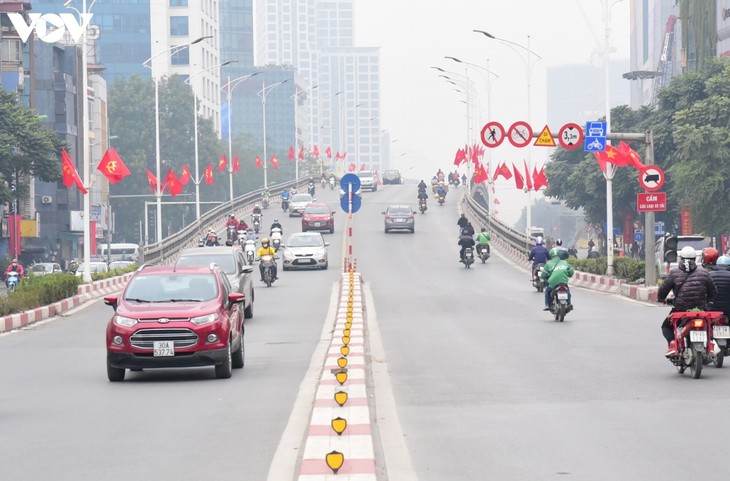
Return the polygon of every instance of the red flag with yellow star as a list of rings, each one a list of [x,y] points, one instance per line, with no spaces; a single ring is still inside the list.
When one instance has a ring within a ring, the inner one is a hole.
[[[108,180],[112,184],[119,182],[125,177],[131,174],[130,170],[127,167],[122,161],[114,148],[110,147],[104,154],[97,168]]]
[[[233,162],[232,167],[233,172],[239,172],[240,170],[239,157],[236,153],[233,158]]]
[[[181,182],[172,169],[169,169],[165,179],[166,183],[166,187],[172,197],[173,197],[179,194],[183,191]]]
[[[157,189],[158,181],[158,180],[152,172],[148,169],[146,169],[147,176],[150,187],[153,194],[155,194]]]
[[[218,165],[218,171],[220,172],[224,170],[226,168],[227,164],[226,158],[225,155],[221,155]]]
[[[65,149],[62,149],[62,162],[63,182],[64,186],[69,187],[75,184],[82,194],[87,194],[88,190],[84,186],[72,161]]]
[[[180,182],[183,186],[188,184],[189,181],[191,177],[191,174],[187,165],[183,165],[182,168],[182,172],[180,178]]]
[[[209,185],[214,185],[213,171],[213,167],[210,163],[206,168],[206,169],[204,173],[205,183]]]

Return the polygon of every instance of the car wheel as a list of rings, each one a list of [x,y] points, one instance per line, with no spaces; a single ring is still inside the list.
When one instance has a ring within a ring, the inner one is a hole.
[[[307,229],[303,227],[302,230],[302,232],[307,232]]]
[[[326,262],[322,268],[322,270],[327,270],[328,268],[328,262]]]
[[[334,225],[329,231],[329,233],[333,234],[334,232]]]
[[[412,234],[415,233],[415,228],[412,228],[410,231]]]
[[[244,367],[245,359],[244,337],[243,329],[240,338],[240,345],[238,349],[233,353],[232,358],[232,367],[236,369],[240,369]]]
[[[389,231],[387,227],[385,229],[384,227],[384,232],[387,234]]]
[[[227,355],[225,360],[220,364],[215,366],[215,376],[219,379],[223,379],[230,378],[232,374],[232,353],[230,339],[227,346]]]
[[[244,310],[244,319],[249,319],[253,317],[254,313],[254,309],[253,302],[254,302],[253,297],[253,293],[250,301]]]
[[[108,359],[107,362],[107,368],[108,380],[111,382],[120,382],[124,380],[125,376],[125,369],[116,368],[112,366]]]

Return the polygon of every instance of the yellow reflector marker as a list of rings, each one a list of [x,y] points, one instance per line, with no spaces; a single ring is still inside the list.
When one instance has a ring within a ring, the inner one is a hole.
[[[337,474],[339,469],[341,468],[344,462],[344,455],[337,451],[332,451],[326,455],[326,462],[328,467],[332,470],[334,474]]]
[[[341,435],[347,427],[347,421],[341,417],[337,417],[332,420],[331,425],[334,431],[339,435]]]
[[[348,362],[347,358],[343,357],[339,358],[338,357],[337,363],[339,367],[344,369],[347,366]]]
[[[346,328],[346,329],[343,330],[343,334],[344,336],[348,336],[349,337],[351,333],[350,331],[351,330]]]
[[[344,391],[339,391],[334,394],[334,398],[338,405],[342,406],[347,402],[348,398],[348,393]]]
[[[350,321],[349,321],[344,324],[345,329],[350,330],[352,326],[352,322]]]
[[[342,339],[342,343],[345,345],[349,345],[350,339],[350,337],[348,336],[343,336]]]
[[[341,354],[346,357],[349,353],[350,352],[350,348],[347,346],[342,346],[340,349]]]
[[[339,371],[341,372],[336,373],[336,379],[342,386],[347,380],[347,372],[343,371]]]

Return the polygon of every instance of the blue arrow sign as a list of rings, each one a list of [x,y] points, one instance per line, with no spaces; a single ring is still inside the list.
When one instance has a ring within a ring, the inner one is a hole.
[[[361,196],[356,194],[353,191],[352,198],[352,213],[357,212],[360,208],[362,204],[362,200]],[[346,193],[340,198],[340,203],[342,208],[345,213],[350,213],[349,206],[348,193]]]
[[[352,192],[356,192],[360,190],[361,184],[360,178],[355,174],[349,173],[344,175],[341,179],[340,184],[341,189],[347,194],[349,191],[347,186],[352,185]]]

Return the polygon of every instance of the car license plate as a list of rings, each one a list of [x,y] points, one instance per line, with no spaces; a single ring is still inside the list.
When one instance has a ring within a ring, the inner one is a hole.
[[[315,227],[320,227],[321,225],[321,223],[319,222],[314,222],[313,225]]]
[[[730,338],[730,326],[727,326],[723,325],[721,326],[714,326],[713,329],[713,337],[716,338],[725,339]]]
[[[154,341],[153,346],[153,357],[170,357],[175,355],[174,348],[174,341]]]
[[[692,330],[694,331],[690,331],[690,341],[693,342],[707,342],[707,335],[706,331],[702,331]]]
[[[567,300],[568,298],[568,293],[566,292],[558,292],[557,295],[558,299],[561,300]]]
[[[395,222],[405,222],[405,219],[397,218],[393,220],[395,220]]]

